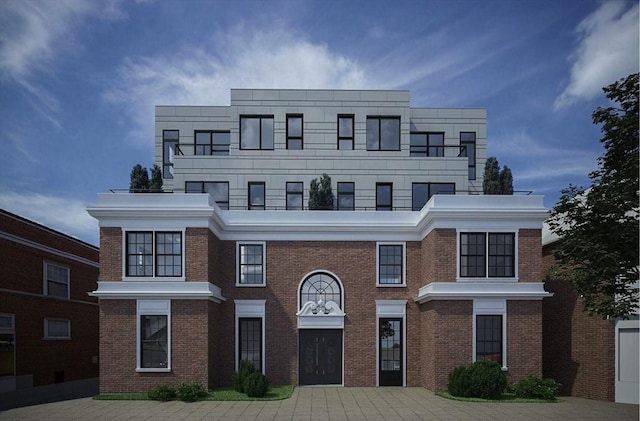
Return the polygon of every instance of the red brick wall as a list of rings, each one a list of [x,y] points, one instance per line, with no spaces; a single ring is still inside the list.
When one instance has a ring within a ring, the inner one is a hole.
[[[208,281],[209,269],[208,259],[210,246],[209,241],[209,234],[210,232],[208,228],[187,228],[185,236],[185,256],[189,256],[185,263],[185,273],[186,281],[190,281],[201,282]]]
[[[421,265],[422,275],[424,280],[423,285],[433,282],[456,282],[457,260],[457,242],[455,229],[435,229],[428,234],[422,241]]]
[[[520,229],[518,235],[518,272],[519,282],[543,282],[541,255],[541,229]]]
[[[511,383],[529,375],[542,376],[542,301],[533,301],[507,300],[507,351],[508,381]]]
[[[543,301],[543,375],[562,383],[561,394],[607,401],[615,401],[615,326],[613,321],[602,319],[596,316],[590,316],[583,310],[583,302],[577,297],[570,282],[552,278],[547,274],[545,289],[555,295]],[[545,272],[554,264],[553,246],[546,246],[544,250],[543,264]]]
[[[100,230],[100,281],[110,282],[117,281],[121,281],[123,276],[123,264],[122,260],[123,256],[122,243],[122,229],[119,227],[102,227]]]

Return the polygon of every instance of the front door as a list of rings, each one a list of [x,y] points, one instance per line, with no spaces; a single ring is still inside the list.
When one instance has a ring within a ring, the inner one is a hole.
[[[403,386],[403,350],[402,319],[394,318],[381,318],[379,321],[379,386]]]
[[[307,329],[303,330],[299,330],[299,385],[305,385],[332,384],[342,384],[342,330],[336,330]]]

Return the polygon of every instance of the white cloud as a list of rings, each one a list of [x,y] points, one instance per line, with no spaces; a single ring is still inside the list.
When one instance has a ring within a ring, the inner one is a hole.
[[[569,84],[562,93],[555,101],[554,106],[556,110],[567,107],[578,101],[592,99],[602,94],[602,88],[627,75],[638,71],[639,55],[639,7],[637,3],[629,8],[629,3],[621,1],[607,1],[602,3],[598,9],[582,21],[576,29],[578,40],[578,46],[570,58],[573,62]]]
[[[240,25],[224,33],[216,34],[210,46],[186,48],[180,51],[147,57],[127,58],[121,65],[116,83],[104,92],[103,98],[109,102],[125,108],[124,115],[129,115],[134,125],[129,135],[134,142],[147,146],[153,143],[154,105],[229,105],[229,88],[289,88],[312,89],[330,88],[341,89],[357,89],[375,87],[375,83],[370,82],[364,69],[357,63],[329,50],[326,45],[309,42],[299,33],[279,28],[263,31]]]
[[[71,198],[51,196],[35,193],[20,193],[4,190],[0,192],[0,208],[34,221],[43,225],[93,244],[98,244],[98,238],[99,230],[97,221],[86,212],[86,204],[77,199]]]

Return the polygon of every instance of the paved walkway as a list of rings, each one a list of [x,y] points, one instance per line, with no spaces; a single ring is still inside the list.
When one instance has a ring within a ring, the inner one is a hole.
[[[164,403],[149,401],[100,401],[84,398],[11,409],[0,413],[0,420],[155,420],[315,420],[335,421],[416,420],[486,420],[495,421],[544,420],[571,421],[608,420],[612,421],[639,420],[638,405],[619,404],[575,398],[562,398],[563,402],[552,404],[476,403],[459,402],[440,398],[423,388],[371,388],[304,387],[295,389],[292,397],[286,400],[263,402],[205,402],[185,403],[177,401]]]

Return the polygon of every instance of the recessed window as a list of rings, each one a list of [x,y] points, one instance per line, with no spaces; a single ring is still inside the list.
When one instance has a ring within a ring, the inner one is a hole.
[[[147,231],[145,232],[126,232],[126,277],[182,277],[182,232],[157,232]]]
[[[455,194],[455,183],[412,183],[412,211],[420,211],[431,197],[436,194]]]
[[[476,351],[475,360],[487,360],[496,362],[502,366],[503,362],[502,352],[503,346],[503,328],[502,315],[476,315]]]
[[[195,181],[187,181],[185,184],[185,193],[209,193],[213,198],[218,206],[222,209],[229,209],[229,182],[217,182]]]
[[[206,155],[225,156],[229,155],[230,145],[230,131],[195,131],[194,144],[195,155]]]
[[[391,211],[393,208],[392,200],[393,196],[393,187],[392,183],[376,183],[376,211]]]
[[[137,300],[137,322],[138,326],[137,345],[137,371],[170,371],[171,365],[171,331],[170,300]]]
[[[338,182],[337,185],[338,194],[337,197],[337,206],[338,210],[349,210],[351,211],[355,209],[355,200],[354,196],[355,192],[355,183],[351,182]]]
[[[287,149],[295,150],[299,150],[303,149],[303,114],[287,114],[286,119],[286,133]]]
[[[266,244],[262,242],[260,243],[237,243],[237,286],[265,286],[265,276]]]
[[[286,210],[303,210],[303,182],[286,182]]]
[[[69,284],[70,282],[70,270],[68,267],[45,261],[44,264],[44,295],[66,299],[70,298]]]
[[[265,210],[265,182],[248,182],[248,210]]]
[[[377,150],[384,151],[400,151],[400,117],[373,117],[367,117],[366,134],[366,140],[367,150],[373,151]]]
[[[274,150],[274,120],[272,115],[267,116],[240,116],[240,149],[251,150]]]
[[[44,318],[44,339],[71,339],[70,328],[70,320],[62,319],[56,319]]]
[[[174,170],[174,156],[180,154],[179,143],[179,130],[163,130],[163,177],[169,179],[173,178]]]
[[[261,372],[263,371],[262,364],[262,318],[238,318],[239,338],[238,342],[239,348],[239,359],[238,364],[244,360],[249,361],[253,363],[256,371]]]
[[[338,115],[338,150],[354,150],[354,115]]]
[[[464,157],[468,157],[468,180],[476,180],[476,132],[460,132],[460,140],[461,152],[460,156]]]
[[[439,133],[421,132],[413,132],[410,136],[410,156],[431,157],[444,157],[444,133],[438,132]]]
[[[460,233],[460,277],[469,277],[511,278],[515,276],[515,233]]]
[[[377,243],[377,282],[378,286],[405,286],[405,243]]]

